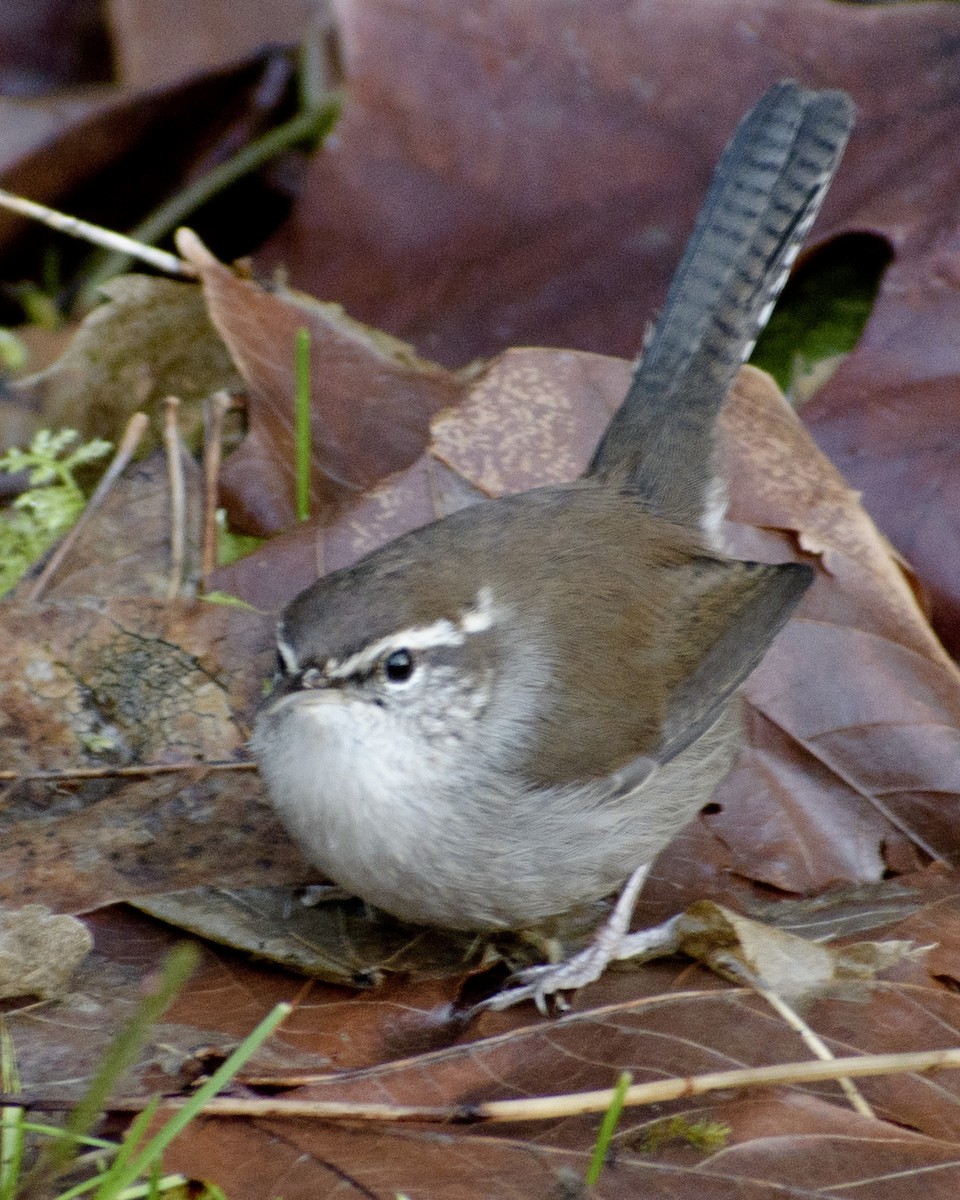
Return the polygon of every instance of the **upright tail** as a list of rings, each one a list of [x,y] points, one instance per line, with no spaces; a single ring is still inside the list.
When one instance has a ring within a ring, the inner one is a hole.
[[[714,420],[742,363],[746,360],[782,289],[791,266],[814,219],[837,166],[854,120],[852,103],[842,91],[807,91],[790,80],[773,86],[740,123],[722,155],[661,313],[623,404],[611,420],[587,473],[641,495],[655,513],[686,525],[700,526],[707,508],[713,478],[712,459]]]

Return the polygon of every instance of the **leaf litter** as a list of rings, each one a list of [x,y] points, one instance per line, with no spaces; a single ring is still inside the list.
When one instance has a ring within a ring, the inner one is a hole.
[[[8,781],[0,798],[0,875],[11,901],[42,900],[72,912],[180,888],[300,883],[310,877],[262,803],[254,776],[207,765],[240,765],[260,680],[269,672],[272,610],[318,572],[351,561],[382,539],[459,506],[580,468],[625,386],[630,364],[588,352],[517,349],[465,371],[439,367],[309,301],[239,280],[249,299],[227,316],[210,300],[213,323],[237,354],[255,436],[237,452],[230,502],[239,519],[285,522],[283,494],[256,495],[271,464],[291,459],[275,399],[294,360],[280,345],[309,312],[317,356],[350,342],[341,406],[384,385],[416,414],[400,449],[373,447],[391,423],[345,438],[336,409],[315,465],[318,517],[212,578],[263,611],[122,598],[90,561],[98,529],[59,580],[55,604],[5,608],[5,642],[18,648],[4,675],[1,738],[13,771],[188,764],[185,776]],[[660,858],[638,913],[646,923],[705,895],[749,902],[855,884],[825,917],[823,903],[790,908],[799,926],[840,933],[839,946],[869,937],[933,948],[893,963],[852,997],[826,993],[806,999],[803,1016],[837,1054],[957,1044],[956,894],[946,864],[956,861],[957,670],[931,635],[911,582],[864,515],[852,491],[817,452],[764,376],[747,371],[724,418],[733,504],[728,534],[735,554],[815,561],[819,577],[797,621],[747,689],[749,751],[707,813]],[[753,993],[673,962],[612,974],[579,997],[569,1018],[545,1024],[524,1014],[486,1015],[464,1035],[445,1015],[461,990],[464,960],[453,959],[446,979],[402,967],[383,987],[361,996],[318,986],[301,1005],[287,1069],[331,1068],[323,1095],[472,1098],[606,1087],[624,1066],[640,1077],[806,1057],[798,1038]],[[833,1084],[673,1105],[686,1122],[718,1121],[732,1130],[725,1145],[706,1154],[680,1139],[649,1151],[651,1118],[633,1117],[618,1133],[616,1168],[604,1172],[596,1196],[633,1195],[656,1187],[677,1195],[760,1196],[774,1179],[784,1189],[874,1196],[953,1193],[957,1176],[956,1082],[948,1073],[861,1083],[876,1117],[853,1114]],[[344,1181],[324,1165],[338,1161],[364,1186],[440,1197],[473,1196],[478,1178],[492,1180],[499,1195],[552,1195],[571,1169],[581,1175],[596,1124],[584,1118],[512,1136],[470,1130],[440,1143],[432,1131],[316,1130],[269,1121],[243,1129],[246,1162],[255,1143],[261,1175],[236,1180],[236,1195],[276,1189],[293,1147],[309,1157],[286,1196],[331,1194]],[[165,1066],[153,1055],[131,1087],[188,1062],[188,1039],[206,1022],[211,1039],[241,1033],[290,979],[208,947],[203,971],[182,999]],[[99,942],[68,1006],[91,994],[96,974],[133,981],[169,933],[108,907],[91,917]],[[198,1175],[227,1165],[236,1131],[218,1119],[195,1131],[174,1154]],[[321,906],[341,938],[310,932],[324,954],[340,955],[343,981],[391,962],[395,948],[358,959],[356,935],[343,939],[345,907]],[[262,387],[251,362],[236,350],[262,322],[281,382]],[[153,575],[156,596],[165,554],[159,530],[137,561],[136,544],[115,576]],[[38,1046],[54,1049],[50,1023],[26,1018]],[[348,7],[348,37],[361,13],[373,21],[376,5]],[[234,278],[208,262],[209,278],[234,294]],[[315,421],[326,397],[315,370]],[[64,1047],[63,1078],[78,1076]],[[154,471],[142,485],[162,493]]]

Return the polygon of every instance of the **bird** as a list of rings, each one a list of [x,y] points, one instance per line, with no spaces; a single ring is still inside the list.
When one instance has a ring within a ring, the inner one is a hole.
[[[289,602],[278,623],[274,686],[257,718],[251,743],[269,798],[311,864],[340,887],[403,921],[455,930],[528,931],[626,887],[616,927],[654,857],[706,802],[735,759],[740,737],[739,687],[762,658],[812,582],[810,566],[740,561],[724,552],[721,531],[724,495],[714,462],[716,416],[780,293],[839,162],[853,119],[853,105],[842,91],[809,90],[788,79],[773,86],[741,120],[723,154],[628,390],[581,478],[471,506],[399,537],[350,566],[320,578]],[[618,949],[607,945],[586,968],[537,973],[522,995],[543,996],[593,979]]]

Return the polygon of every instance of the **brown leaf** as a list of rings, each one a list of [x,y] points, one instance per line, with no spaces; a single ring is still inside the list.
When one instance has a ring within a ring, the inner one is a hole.
[[[747,989],[722,988],[703,974],[662,963],[613,974],[575,998],[571,1016],[543,1023],[523,1013],[487,1014],[471,1029],[472,1040],[412,1060],[386,1063],[380,1069],[328,1072],[308,1080],[303,1098],[445,1105],[522,1096],[582,1092],[610,1086],[622,1068],[633,1072],[635,1083],[729,1068],[806,1059],[810,1056],[801,1039],[762,999]],[[959,997],[929,975],[929,955],[903,957],[872,985],[825,993],[805,1006],[806,1020],[836,1055],[954,1044]],[[960,1138],[960,1077],[951,1072],[937,1076],[879,1076],[861,1080],[859,1085],[882,1119],[903,1122],[931,1136]],[[537,1142],[587,1149],[592,1143],[591,1123],[577,1117],[540,1123]],[[879,939],[915,931],[920,913],[897,926],[876,929]],[[843,1107],[840,1091],[832,1084],[813,1085],[812,1092],[833,1105]],[[934,903],[952,916],[957,906],[955,891]],[[679,1101],[665,1107],[667,1111],[690,1112],[689,1104]],[[935,909],[919,910],[928,921]]]
[[[340,307],[283,290],[267,291],[218,263],[195,236],[184,230],[178,237],[179,250],[199,271],[211,318],[250,389],[248,437],[224,465],[221,488],[235,527],[249,533],[274,533],[294,523],[293,398],[295,394],[295,347],[297,331],[305,327],[310,332],[312,456],[311,511],[328,513],[392,473],[411,465],[424,450],[430,416],[459,399],[461,385],[453,374],[416,356],[412,348],[349,318]]]
[[[513,349],[499,355],[475,381],[459,408],[440,414],[432,423],[430,453],[485,495],[494,497],[524,491],[533,487],[568,482],[582,474],[610,418],[626,392],[630,377],[629,365],[581,353],[539,349]]]
[[[77,911],[117,899],[218,881],[232,886],[308,881],[311,874],[262,799],[255,775],[205,765],[241,761],[254,703],[271,654],[272,622],[247,610],[207,604],[163,604],[140,597],[108,603],[54,604],[20,609],[6,605],[2,632],[9,649],[0,681],[0,761],[23,778],[5,783],[0,818],[0,900],[42,901],[62,911]],[[111,768],[142,763],[183,765],[172,773],[128,778],[111,775]],[[43,770],[68,772],[63,779],[30,778]],[[91,778],[69,776],[77,766],[93,771]]]
[[[307,905],[291,888],[261,888],[229,889],[208,887],[137,899],[136,907],[150,915],[205,938],[315,979],[363,988],[381,984],[385,973],[417,974],[422,977],[462,976],[483,963],[486,942],[477,936],[403,925],[355,900]]]
[[[738,116],[772,83],[789,75],[810,86],[844,88],[858,105],[857,126],[817,227],[819,239],[866,230],[888,239],[895,253],[861,345],[804,413],[819,440],[932,593],[936,626],[954,651],[960,646],[960,553],[952,514],[957,510],[955,345],[960,344],[955,207],[958,184],[958,11],[951,6],[857,5],[805,0],[774,8],[757,0],[727,0],[704,9],[683,5],[626,6],[606,0],[556,16],[547,0],[517,8],[504,2],[441,17],[428,5],[355,0],[340,10],[350,101],[334,144],[315,160],[301,203],[265,251],[264,262],[287,264],[297,285],[315,294],[336,296],[355,317],[415,342],[423,352],[452,365],[514,345],[547,344],[633,355],[645,322],[661,303],[713,165]]]
[[[870,982],[879,971],[888,969],[914,951],[912,943],[900,941],[857,943],[851,946],[837,948],[746,917],[724,906],[708,901],[699,901],[681,913],[675,935],[679,950],[736,982],[756,982],[793,1003],[844,984],[845,999],[855,998],[855,985]]]
[[[83,923],[72,917],[55,915],[41,905],[27,905],[17,910],[0,908],[0,999],[35,997],[46,999],[60,999],[69,987],[74,973],[89,953],[93,944],[93,938]]]
[[[258,51],[265,41],[264,14],[256,4],[232,4],[227,20],[218,0],[203,0],[185,5],[176,0],[109,0],[105,7],[109,13],[118,71],[125,86],[143,88],[172,83],[185,77],[238,61]],[[269,16],[269,40],[274,44],[298,44],[318,14],[318,6],[306,0],[272,0]],[[157,54],[157,46],[163,46],[163,54]]]
[[[297,285],[316,294],[337,296],[355,316],[413,340],[426,352],[454,364],[510,345],[551,344],[629,355],[639,347],[643,321],[660,305],[716,158],[738,118],[766,87],[784,77],[849,90],[861,109],[860,124],[820,229],[834,229],[860,198],[860,171],[875,190],[890,177],[871,162],[879,138],[889,154],[904,155],[929,103],[941,103],[944,123],[953,97],[948,84],[959,17],[951,9],[869,9],[817,0],[802,0],[775,14],[756,0],[726,0],[704,12],[679,5],[627,10],[609,0],[565,12],[560,22],[544,0],[517,10],[504,2],[444,19],[422,2],[399,11],[377,0],[354,0],[339,12],[351,100],[334,143],[315,161],[303,198],[265,256],[287,264]],[[896,81],[925,80],[902,97],[874,68],[886,55],[900,66]],[[874,110],[879,118],[869,140],[862,134]]]
[[[130,274],[111,281],[102,288],[109,300],[88,314],[64,353],[47,369],[13,385],[12,404],[29,414],[34,428],[75,428],[84,437],[117,437],[131,414],[141,408],[156,414],[164,397],[175,394],[184,404],[182,427],[185,437],[196,444],[201,423],[200,403],[213,391],[239,387],[239,376],[207,316],[202,294],[196,285]],[[0,441],[6,441],[6,417],[0,427]],[[18,429],[17,441],[28,441]]]

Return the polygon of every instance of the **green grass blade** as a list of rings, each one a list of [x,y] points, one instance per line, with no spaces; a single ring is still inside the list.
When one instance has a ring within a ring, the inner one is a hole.
[[[25,1138],[23,1109],[17,1106],[5,1106],[0,1111],[0,1200],[14,1200],[18,1188],[22,1166]],[[0,1090],[9,1095],[20,1091],[20,1082],[12,1040],[5,1022],[0,1019]]]
[[[115,1186],[115,1181],[121,1179],[127,1166],[138,1147],[161,1102],[159,1097],[154,1097],[130,1125],[119,1147],[115,1160],[101,1178],[97,1195],[114,1196],[124,1185]]]
[[[586,1186],[591,1187],[596,1184],[607,1156],[614,1132],[622,1114],[626,1093],[634,1080],[630,1072],[622,1072],[618,1079],[610,1104],[602,1119],[588,1169],[585,1178]]]
[[[193,943],[183,943],[173,948],[161,968],[160,979],[155,991],[141,1002],[135,1014],[110,1045],[93,1078],[84,1097],[69,1113],[65,1125],[66,1137],[54,1141],[39,1160],[33,1175],[41,1180],[53,1177],[67,1165],[75,1152],[76,1140],[88,1134],[124,1074],[137,1060],[153,1026],[195,969],[199,956],[199,949]]]
[[[307,520],[310,514],[311,429],[310,424],[311,381],[310,376],[310,334],[307,328],[299,328],[296,335],[295,354],[296,387],[295,392],[295,454],[296,514],[299,521]]]
[[[33,1121],[24,1121],[24,1132],[49,1137],[69,1137],[79,1146],[87,1148],[112,1152],[116,1150],[117,1142],[106,1139],[88,1136],[82,1137],[76,1137],[66,1134],[62,1127]]]
[[[94,1200],[113,1200],[117,1193],[146,1172],[173,1140],[197,1115],[205,1103],[227,1084],[292,1010],[292,1004],[280,1003],[271,1011],[181,1108],[177,1109],[167,1122],[137,1155],[125,1163],[124,1168],[110,1183],[116,1188],[112,1191],[98,1190]]]

